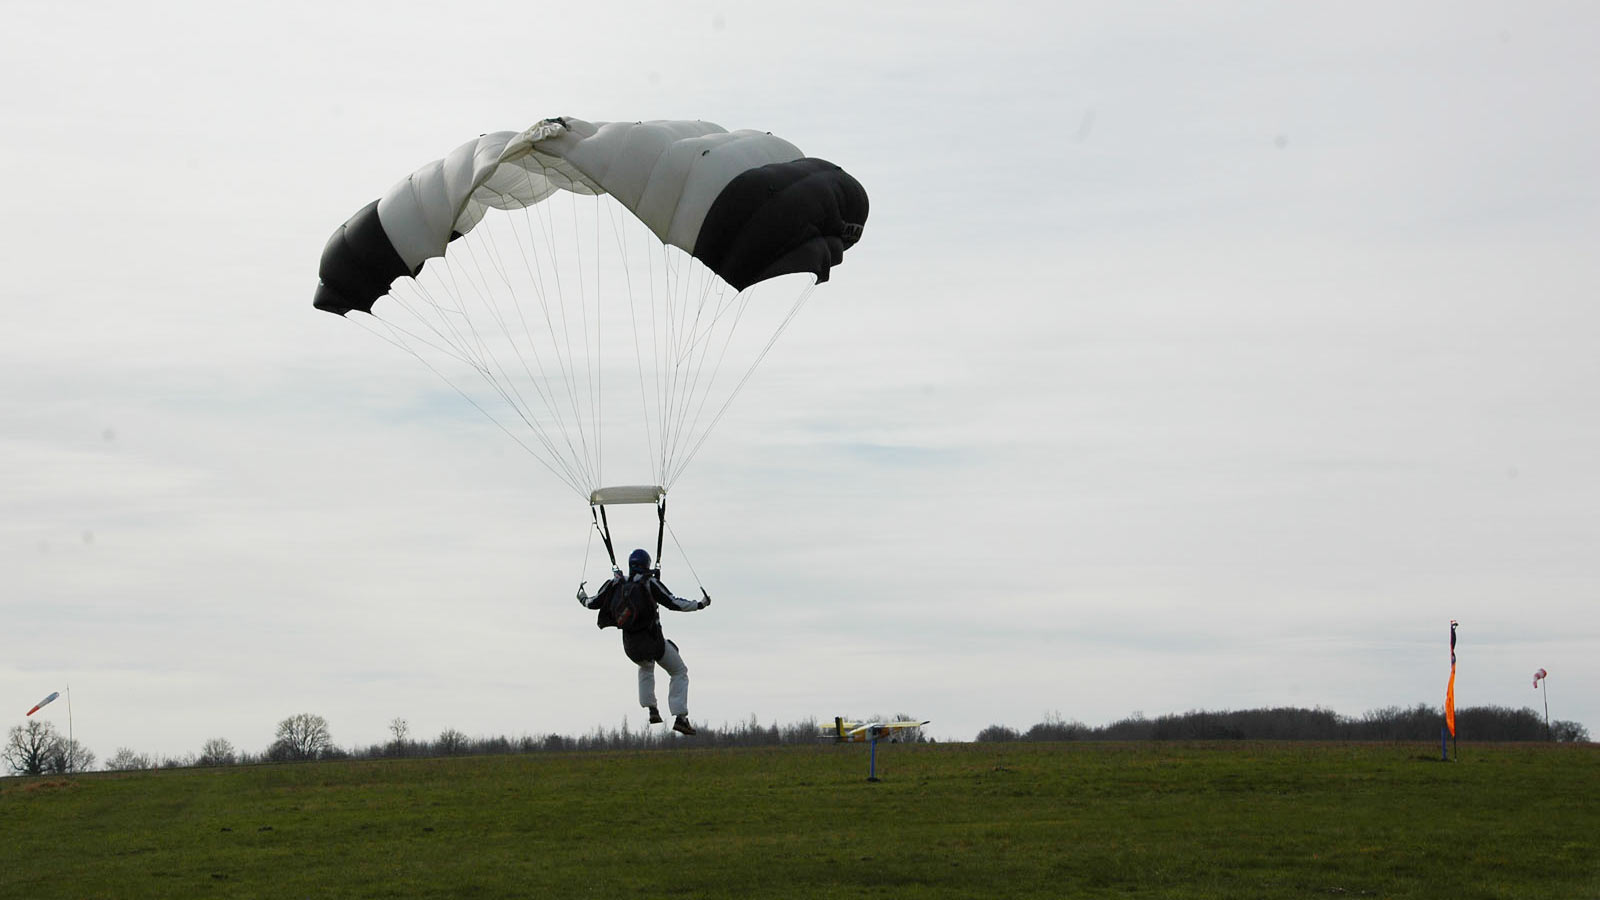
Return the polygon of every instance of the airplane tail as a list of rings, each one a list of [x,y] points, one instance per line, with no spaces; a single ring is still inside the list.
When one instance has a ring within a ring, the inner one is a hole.
[[[836,740],[844,740],[846,737],[846,733],[844,725],[844,720],[840,717],[835,717]]]

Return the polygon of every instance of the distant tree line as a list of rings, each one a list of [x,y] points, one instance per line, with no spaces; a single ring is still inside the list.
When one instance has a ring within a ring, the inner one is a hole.
[[[1092,726],[1053,715],[1023,731],[994,724],[977,733],[976,741],[1116,741],[1227,740],[1407,741],[1438,741],[1443,723],[1443,709],[1422,704],[1410,708],[1390,707],[1355,716],[1344,716],[1330,710],[1284,707],[1229,711],[1192,711],[1149,718],[1138,713],[1107,725]],[[1456,716],[1457,739],[1483,742],[1532,741],[1585,742],[1590,739],[1586,728],[1575,721],[1550,721],[1548,735],[1545,721],[1535,710],[1493,706],[1458,708]]]
[[[279,721],[272,744],[258,753],[239,751],[225,738],[208,739],[197,754],[159,758],[121,747],[103,764],[106,770],[201,767],[344,759],[358,760],[601,750],[657,750],[814,744],[825,731],[820,722],[808,719],[786,725],[760,723],[756,717],[730,726],[704,726],[692,741],[659,729],[633,728],[626,719],[617,728],[601,728],[576,737],[555,734],[472,738],[455,728],[446,728],[434,739],[414,738],[408,721],[398,717],[389,724],[390,739],[382,743],[342,748],[334,743],[328,722],[322,716],[302,712]],[[1053,715],[1024,730],[994,724],[977,733],[978,742],[1023,741],[1309,740],[1330,741],[1437,741],[1443,718],[1442,709],[1421,704],[1410,708],[1390,707],[1351,717],[1328,710],[1285,707],[1232,711],[1194,711],[1148,718],[1141,713],[1099,727]],[[39,775],[87,771],[95,765],[95,754],[58,733],[48,721],[33,720],[12,728],[0,758],[12,774]],[[1588,742],[1588,730],[1577,722],[1554,720],[1547,734],[1544,720],[1533,710],[1484,705],[1457,710],[1457,734],[1462,741],[1529,741]],[[899,736],[903,742],[931,742],[918,728]],[[899,714],[868,717],[865,721],[912,718]]]
[[[600,728],[576,737],[555,734],[487,737],[473,737],[449,727],[432,739],[413,738],[409,722],[399,717],[389,723],[390,740],[382,743],[344,748],[334,743],[328,722],[323,716],[302,712],[278,722],[273,743],[260,753],[240,752],[224,738],[208,739],[198,754],[156,757],[121,746],[103,765],[106,770],[121,771],[146,769],[261,764],[318,760],[416,758],[545,752],[613,750],[653,750],[816,744],[822,732],[817,720],[809,719],[786,725],[760,723],[756,717],[731,726],[701,726],[695,739],[685,739],[659,729],[634,729],[626,719],[615,729]],[[86,770],[93,765],[94,756],[83,749],[69,769],[59,749],[53,757],[43,750],[15,758],[9,748],[3,757],[13,774],[33,775]],[[28,728],[12,728],[11,744],[65,746],[48,722],[30,723]],[[899,736],[902,742],[926,742],[930,740],[917,729]],[[890,716],[867,719],[889,721]]]

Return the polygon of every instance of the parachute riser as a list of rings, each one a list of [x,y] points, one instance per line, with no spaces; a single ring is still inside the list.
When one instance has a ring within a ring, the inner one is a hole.
[[[601,535],[609,560],[614,571],[619,571],[604,503],[591,503],[591,513],[595,528]],[[654,574],[659,575],[666,531],[666,499],[663,494],[656,501],[658,517],[658,530],[657,549],[655,557]]]
[[[618,570],[613,544],[606,518],[604,505],[591,505],[591,512],[595,525],[596,530],[600,532],[613,572]]]
[[[666,514],[666,499],[664,495],[657,501],[658,519],[658,533],[657,550],[655,558],[655,568],[658,575],[660,570],[663,551],[663,543],[665,534]]]

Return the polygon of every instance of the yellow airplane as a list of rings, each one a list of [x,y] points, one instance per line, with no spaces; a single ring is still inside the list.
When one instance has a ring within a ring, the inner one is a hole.
[[[869,782],[881,781],[875,774],[876,746],[880,740],[898,741],[903,732],[928,724],[932,720],[858,723],[846,721],[841,717],[835,717],[832,729],[823,726],[819,738],[837,743],[869,743]]]
[[[820,737],[838,743],[867,742],[875,742],[882,739],[897,741],[900,733],[927,724],[932,720],[858,723],[845,720],[841,717],[835,717],[832,729],[824,726]]]

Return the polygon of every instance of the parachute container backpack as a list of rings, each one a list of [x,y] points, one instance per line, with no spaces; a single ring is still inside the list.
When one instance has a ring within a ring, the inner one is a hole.
[[[610,592],[610,612],[618,628],[630,633],[638,633],[648,630],[657,619],[655,601],[645,581],[627,580],[620,583]]]
[[[571,490],[588,501],[611,552],[606,504],[653,503],[665,528],[665,497],[814,289],[860,238],[869,212],[865,189],[843,169],[765,131],[725,129],[704,121],[591,122],[564,116],[543,120],[525,130],[485,133],[411,173],[336,229],[323,251],[314,306],[352,320],[416,359],[514,440]]]

